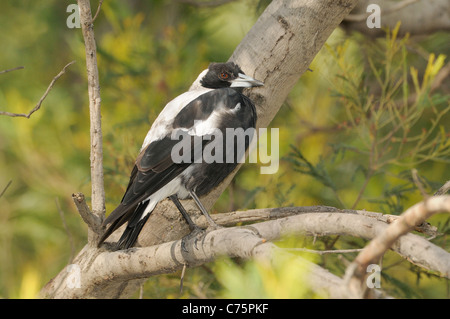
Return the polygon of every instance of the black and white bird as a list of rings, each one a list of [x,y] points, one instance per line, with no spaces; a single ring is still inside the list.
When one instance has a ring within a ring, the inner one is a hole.
[[[257,117],[255,107],[251,100],[242,93],[244,88],[263,86],[262,82],[244,74],[238,65],[232,62],[226,63],[213,63],[201,73],[188,91],[180,95],[168,103],[153,123],[145,139],[132,171],[129,183],[121,202],[104,221],[104,226],[109,226],[99,241],[98,247],[117,229],[127,222],[127,226],[116,245],[116,249],[126,249],[134,245],[142,228],[157,204],[166,198],[170,198],[186,220],[192,232],[196,227],[178,199],[192,198],[211,225],[215,224],[198,198],[208,193],[222,182],[234,169],[239,162],[235,151],[233,161],[225,160],[227,151],[223,152],[223,161],[214,161],[210,163],[195,160],[198,145],[192,145],[191,161],[178,162],[173,159],[172,149],[180,141],[173,138],[174,133],[182,132],[194,139],[200,140],[200,151],[213,141],[212,134],[218,130],[226,137],[227,128],[235,129],[240,128],[244,130],[255,128]],[[245,140],[245,150],[249,145],[251,137]],[[222,144],[225,145],[225,137]]]

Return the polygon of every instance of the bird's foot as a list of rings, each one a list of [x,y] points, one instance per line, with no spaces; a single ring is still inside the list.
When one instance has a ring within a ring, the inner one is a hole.
[[[186,247],[188,242],[193,241],[195,249],[199,250],[198,249],[197,244],[199,240],[203,239],[206,234],[206,231],[197,226],[195,226],[189,234],[183,237],[181,243],[181,247],[183,251],[188,252],[187,247]]]
[[[207,228],[206,230],[209,232],[210,231],[216,230],[224,228],[224,227],[219,225],[215,223],[214,224],[210,224]]]

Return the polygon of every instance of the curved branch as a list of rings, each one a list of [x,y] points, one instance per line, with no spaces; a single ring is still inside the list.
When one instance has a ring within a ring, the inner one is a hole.
[[[333,212],[300,213],[302,214],[240,227],[224,228],[210,232],[199,242],[195,244],[193,239],[185,241],[186,251],[181,248],[181,239],[149,247],[135,248],[119,251],[98,250],[87,246],[74,261],[82,275],[79,289],[69,289],[68,272],[64,270],[41,291],[42,295],[49,298],[101,298],[113,298],[127,296],[147,278],[154,275],[173,272],[182,269],[184,265],[195,267],[214,260],[220,256],[226,255],[231,257],[256,258],[261,254],[267,259],[273,260],[273,242],[287,235],[298,234],[314,236],[345,235],[369,239],[380,237],[390,226],[385,222],[369,216],[356,213],[337,213],[335,208]],[[444,277],[450,278],[450,253],[431,243],[422,237],[412,234],[408,234],[398,239],[391,249],[411,262],[423,268],[441,273]],[[327,270],[309,263],[311,283],[311,288],[315,291],[325,291],[330,296],[338,298],[352,296],[342,287],[344,280],[329,274]],[[285,208],[293,214],[294,208]]]
[[[244,211],[236,211],[227,213],[215,214],[211,216],[218,225],[225,226],[233,226],[239,223],[252,222],[257,222],[277,219],[285,217],[308,213],[336,213],[355,214],[365,216],[389,224],[400,218],[400,216],[367,211],[365,210],[339,209],[334,207],[324,206],[305,206],[303,207],[287,207],[269,208],[255,209]],[[414,230],[434,237],[439,235],[437,228],[427,223],[423,223],[416,226]],[[205,217],[202,215],[194,219],[195,223],[201,227],[207,228],[209,225]]]
[[[399,238],[403,240],[405,234],[414,229],[415,226],[423,223],[429,217],[437,213],[450,212],[450,196],[437,196],[431,197],[411,207],[402,214],[400,218],[375,237],[357,257],[349,267],[346,273],[346,277],[348,282],[348,288],[357,296],[363,296],[365,291],[364,281],[366,276],[366,270],[368,265],[377,263],[387,250],[392,247],[395,251],[394,243],[399,242]],[[427,252],[427,256],[420,256],[423,249],[428,249],[428,247],[413,246],[412,249],[420,251],[414,254],[415,259],[419,258],[419,262],[422,267],[430,269],[430,264],[434,263],[432,270],[438,271],[443,276],[450,279],[450,254],[442,249],[437,258],[432,258]]]
[[[279,262],[284,258],[292,258],[294,256],[278,248],[272,243],[267,242],[256,232],[247,228],[232,228],[215,230],[207,234],[201,243],[194,244],[193,239],[185,242],[188,252],[181,247],[181,240],[166,243],[156,246],[140,248],[112,252],[102,251],[92,262],[88,272],[84,273],[81,278],[80,289],[71,288],[66,277],[59,281],[53,281],[47,285],[41,293],[44,297],[53,298],[46,292],[58,293],[58,297],[66,298],[105,297],[105,292],[113,291],[117,288],[117,284],[161,274],[170,273],[182,269],[184,265],[191,267],[199,266],[212,261],[221,256],[239,257],[247,259],[251,258],[264,262]],[[303,267],[308,273],[309,284],[312,290],[318,293],[325,293],[333,298],[346,298],[346,293],[341,288],[343,280],[324,269],[300,257],[295,257],[292,261],[297,262],[299,267]]]

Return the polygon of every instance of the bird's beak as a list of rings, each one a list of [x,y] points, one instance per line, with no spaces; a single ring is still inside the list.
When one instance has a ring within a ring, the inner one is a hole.
[[[251,77],[241,73],[239,73],[237,78],[231,81],[231,87],[244,87],[242,88],[255,87],[262,86],[265,84],[264,83]]]

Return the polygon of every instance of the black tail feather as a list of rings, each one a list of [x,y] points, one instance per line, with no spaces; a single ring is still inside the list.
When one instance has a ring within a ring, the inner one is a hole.
[[[98,247],[116,230],[126,222],[128,221],[127,226],[119,240],[116,245],[116,249],[126,249],[132,247],[135,243],[137,239],[139,234],[148,218],[150,214],[149,212],[145,217],[142,218],[142,215],[147,207],[149,200],[139,203],[134,209],[130,210],[126,213],[120,218],[114,220],[99,240]]]
[[[127,225],[127,227],[119,240],[116,245],[116,249],[120,250],[123,249],[127,249],[133,246],[137,240],[138,237],[144,225],[148,219],[150,215],[150,213],[144,217],[132,226]]]
[[[150,213],[143,217],[142,216],[149,202],[148,199],[147,201],[141,202],[136,208],[129,219],[127,226],[121,237],[117,243],[116,246],[117,249],[126,249],[132,247],[136,241],[141,230],[148,218]]]

